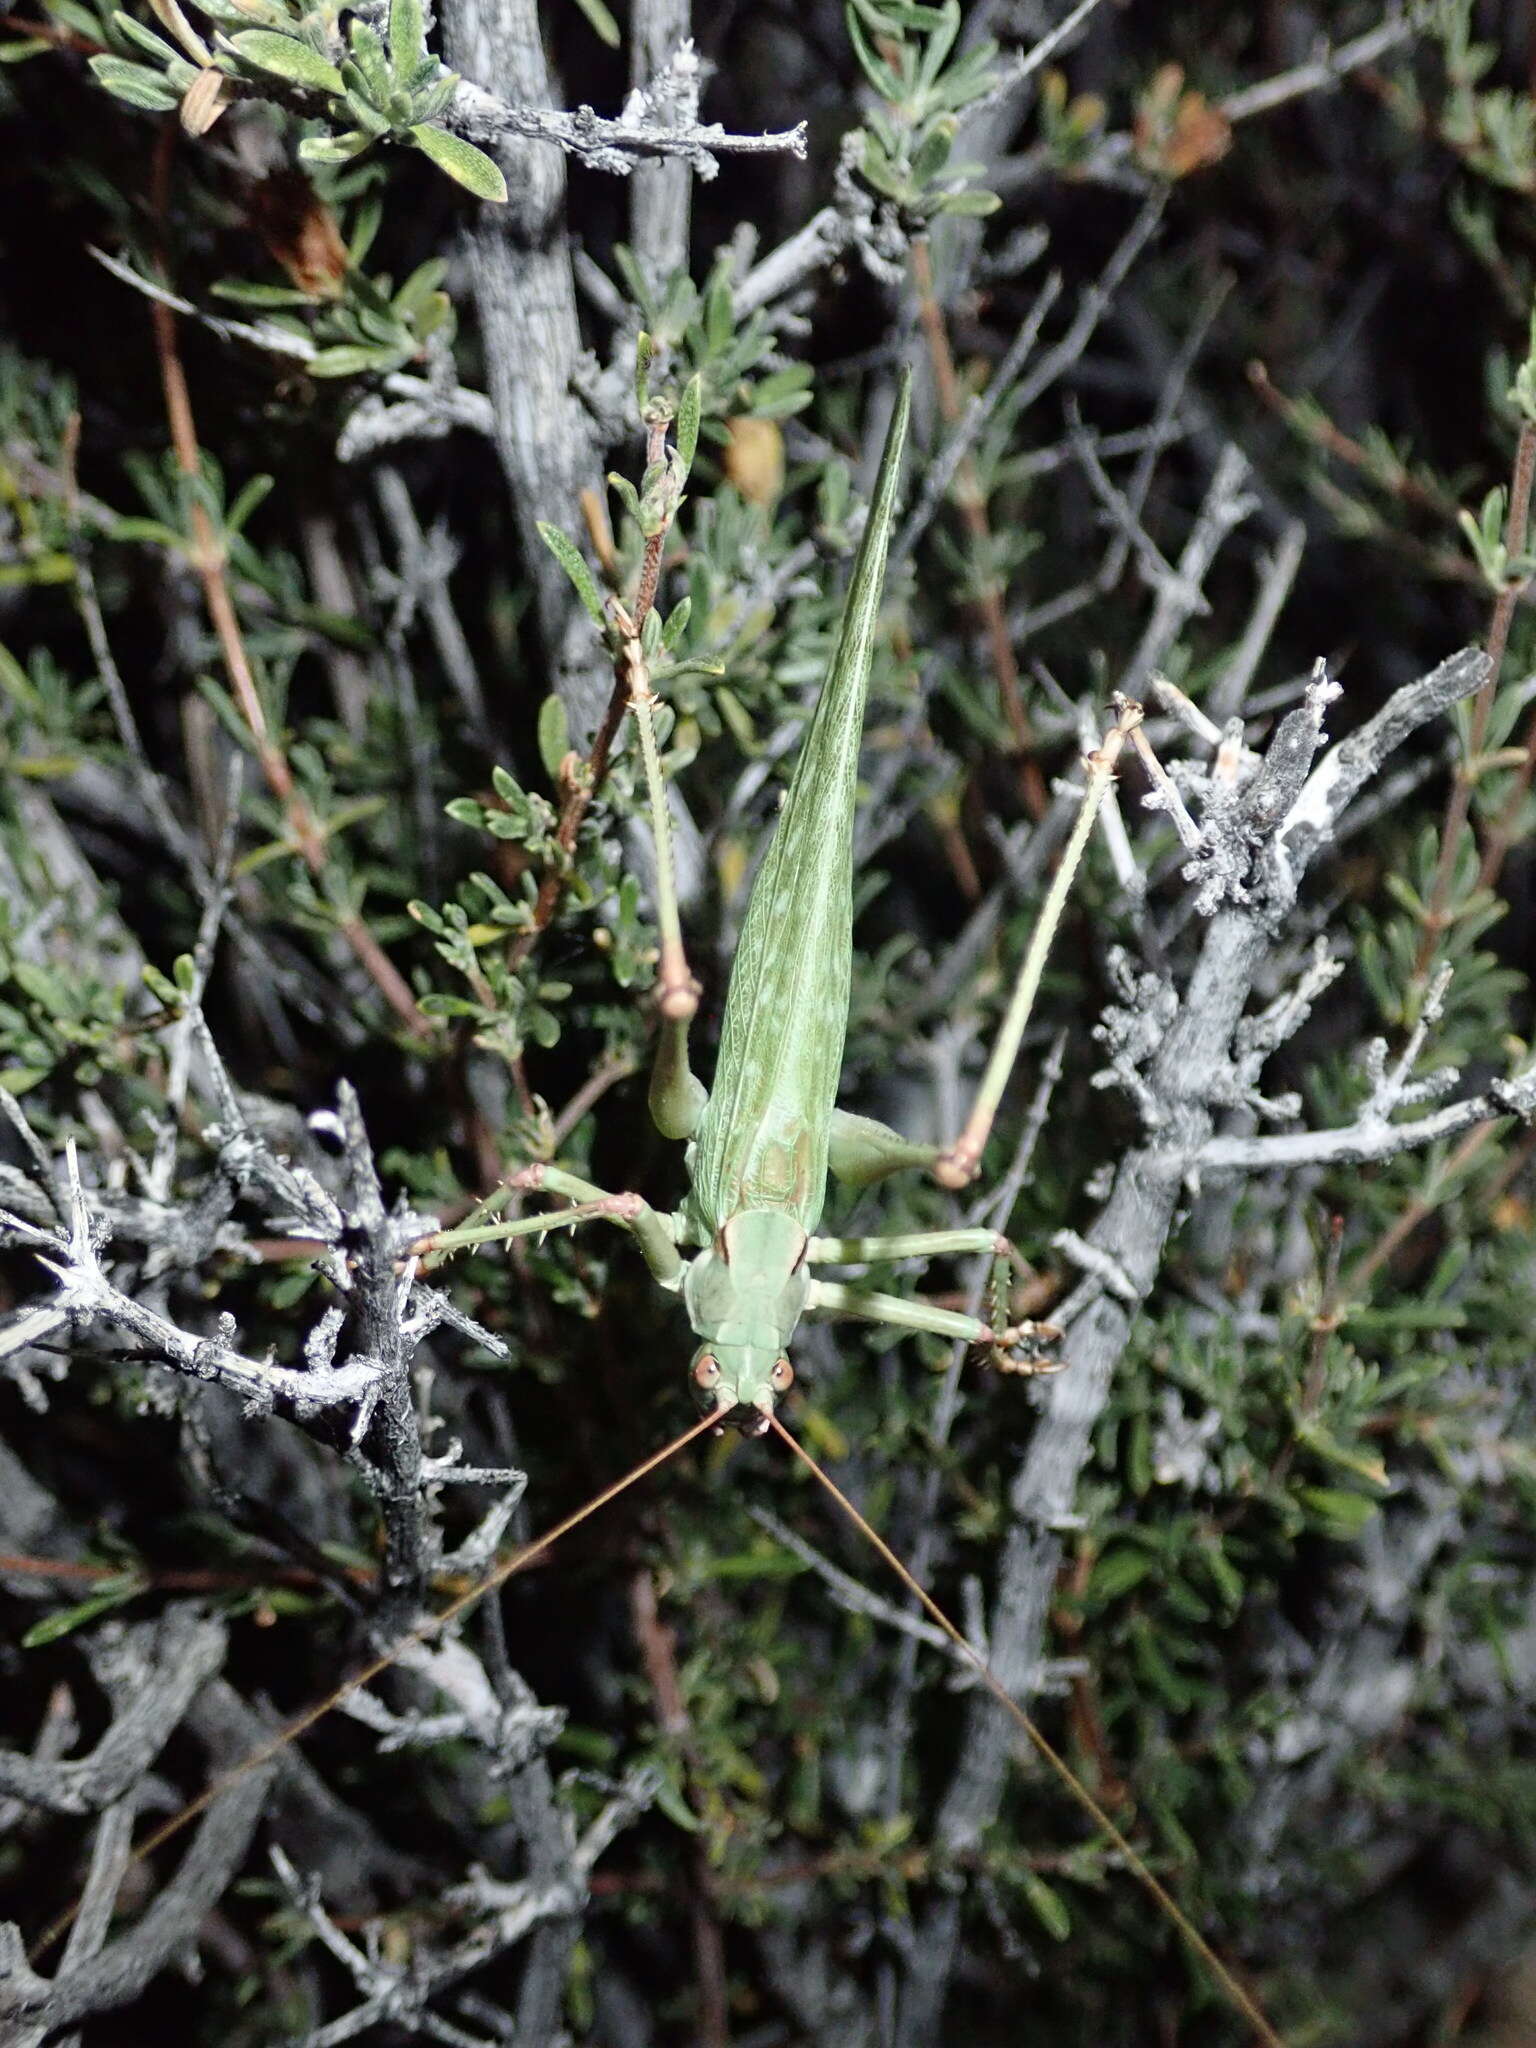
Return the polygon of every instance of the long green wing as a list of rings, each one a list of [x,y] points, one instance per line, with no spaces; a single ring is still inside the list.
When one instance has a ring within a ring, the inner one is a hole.
[[[716,1077],[698,1134],[693,1164],[693,1206],[710,1233],[732,1215],[749,1207],[787,1211],[814,1230],[825,1196],[829,1127],[844,1051],[851,970],[852,854],[856,783],[871,657],[910,406],[910,373],[905,373],[900,388],[829,671],[792,777],[776,833],[753,888],[729,984]]]

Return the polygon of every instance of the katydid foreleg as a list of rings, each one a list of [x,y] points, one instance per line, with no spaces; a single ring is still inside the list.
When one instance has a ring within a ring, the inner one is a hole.
[[[633,1192],[610,1193],[556,1167],[537,1162],[510,1178],[507,1192],[546,1191],[564,1196],[573,1205],[563,1210],[537,1213],[483,1224],[472,1221],[459,1227],[436,1231],[413,1248],[427,1266],[463,1248],[527,1236],[533,1236],[595,1220],[609,1221],[631,1231],[654,1278],[664,1287],[674,1291],[680,1283],[683,1263],[677,1247],[677,1220],[658,1211]]]

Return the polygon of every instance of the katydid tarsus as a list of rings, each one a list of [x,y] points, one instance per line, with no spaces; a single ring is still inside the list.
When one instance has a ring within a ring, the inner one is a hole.
[[[606,1219],[631,1231],[656,1282],[680,1298],[698,1341],[688,1370],[700,1420],[533,1544],[524,1545],[426,1623],[373,1658],[330,1697],[298,1717],[141,1845],[145,1854],[209,1804],[238,1772],[255,1768],[413,1645],[437,1633],[602,1505],[705,1432],[776,1433],[807,1465],[957,1647],[1133,1874],[1147,1888],[1260,2041],[1278,2045],[1279,2036],[1108,1815],[954,1625],[778,1419],[776,1405],[794,1379],[787,1349],[802,1314],[861,1318],[973,1344],[1006,1372],[1052,1371],[1048,1327],[1007,1321],[1013,1246],[994,1231],[967,1227],[883,1236],[818,1237],[828,1175],[857,1188],[916,1167],[956,1190],[973,1179],[1020,1045],[1051,939],[1123,747],[1140,722],[1140,708],[1122,700],[1100,746],[1087,758],[1082,802],[1027,948],[969,1120],[952,1145],[921,1144],[835,1106],[846,1029],[851,969],[855,797],[868,679],[909,414],[908,379],[902,379],[830,666],[743,922],[727,994],[713,1084],[708,1092],[689,1066],[689,1026],[699,1004],[681,939],[644,626],[655,584],[653,561],[633,611],[610,599],[614,652],[628,681],[656,837],[660,947],[656,1002],[660,1025],[648,1103],[662,1135],[688,1142],[688,1193],[677,1214],[660,1213],[635,1192],[608,1192],[550,1162],[528,1166],[466,1223],[420,1241],[415,1254],[433,1265],[461,1249]],[[992,1262],[988,1318],[816,1276],[817,1268],[870,1265],[925,1256],[982,1254]],[[563,1197],[568,1207],[510,1218],[492,1212],[514,1192]]]

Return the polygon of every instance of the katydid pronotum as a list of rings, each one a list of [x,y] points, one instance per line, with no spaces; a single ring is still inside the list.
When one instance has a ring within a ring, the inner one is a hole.
[[[1123,700],[1098,749],[1088,757],[1081,807],[1043,904],[968,1122],[950,1146],[911,1143],[886,1126],[835,1107],[846,1030],[851,968],[855,796],[869,672],[909,414],[908,378],[902,379],[826,682],[799,755],[771,845],[753,886],[730,979],[713,1086],[707,1092],[689,1066],[688,1031],[699,1002],[681,939],[644,624],[655,582],[651,572],[633,613],[610,599],[615,651],[627,674],[657,845],[659,1035],[648,1100],[662,1135],[688,1142],[689,1193],[676,1215],[658,1213],[638,1193],[610,1193],[550,1163],[528,1166],[462,1226],[437,1232],[414,1247],[421,1262],[436,1263],[460,1249],[605,1219],[631,1231],[656,1282],[680,1297],[698,1340],[689,1376],[701,1417],[693,1426],[540,1538],[501,1560],[477,1585],[353,1674],[333,1695],[304,1712],[140,1845],[144,1855],[205,1808],[234,1777],[259,1765],[417,1643],[440,1631],[597,1509],[705,1432],[775,1433],[808,1467],[951,1641],[1170,1919],[1259,2040],[1279,2047],[1279,2035],[1099,1804],[958,1629],[779,1420],[776,1402],[794,1381],[787,1348],[803,1313],[857,1317],[976,1345],[1004,1372],[1050,1372],[1049,1327],[1006,1319],[1013,1249],[1006,1238],[979,1227],[862,1237],[817,1237],[828,1175],[859,1188],[906,1168],[926,1169],[952,1190],[972,1181],[1016,1057],[1052,937],[1123,747],[1140,725],[1140,708]],[[929,1255],[988,1255],[992,1273],[988,1319],[814,1275],[817,1267],[880,1264]],[[492,1213],[511,1193],[538,1191],[564,1198],[568,1207],[509,1219]],[[62,1932],[67,1918],[46,1931],[41,1948]]]

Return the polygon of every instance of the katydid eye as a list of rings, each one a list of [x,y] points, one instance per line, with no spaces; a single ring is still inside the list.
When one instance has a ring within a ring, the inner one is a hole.
[[[794,1381],[795,1377],[794,1369],[787,1357],[780,1357],[773,1366],[770,1375],[770,1384],[775,1392],[780,1393],[787,1391]]]
[[[720,1377],[720,1369],[717,1361],[712,1356],[706,1355],[698,1359],[693,1368],[693,1379],[700,1388],[708,1389],[716,1385]]]

